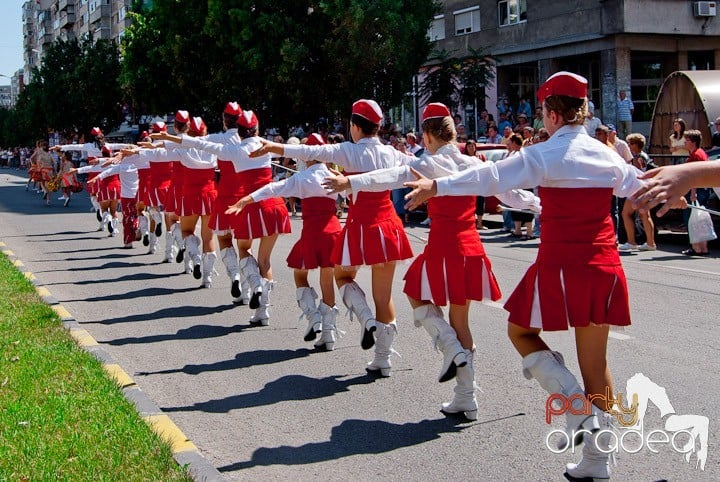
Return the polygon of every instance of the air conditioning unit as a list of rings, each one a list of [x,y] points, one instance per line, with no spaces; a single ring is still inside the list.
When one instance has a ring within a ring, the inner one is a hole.
[[[694,16],[699,17],[715,17],[717,14],[717,2],[711,1],[697,1],[693,3]]]

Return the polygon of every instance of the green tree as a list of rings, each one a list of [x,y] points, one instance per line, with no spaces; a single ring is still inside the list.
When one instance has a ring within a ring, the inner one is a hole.
[[[455,56],[457,51],[435,50],[428,59],[428,66],[425,71],[425,76],[420,85],[419,91],[423,103],[440,102],[446,104],[454,113],[460,104],[472,104],[477,100],[480,104],[484,104],[485,96],[485,88],[495,80],[495,71],[494,66],[496,59],[485,53],[483,49],[468,48],[468,54],[463,56]]]
[[[243,107],[258,110],[263,124],[281,126],[315,119],[339,111],[345,113],[353,100],[362,97],[373,97],[386,107],[398,103],[410,88],[411,79],[425,59],[430,48],[427,31],[438,6],[435,0],[267,0],[187,0],[183,2],[183,15],[177,15],[177,2],[173,0],[155,0],[152,11],[139,11],[140,19],[127,31],[124,44],[123,86],[135,103],[170,110],[183,106],[193,113],[217,112],[227,100],[238,100]],[[157,85],[156,77],[165,79],[165,92],[159,86],[152,90],[147,87]],[[165,98],[166,92],[174,101],[173,108]],[[156,66],[166,72],[159,75]],[[156,97],[151,101],[140,96]]]

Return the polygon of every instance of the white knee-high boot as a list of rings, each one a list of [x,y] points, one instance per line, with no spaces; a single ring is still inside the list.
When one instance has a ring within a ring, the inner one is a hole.
[[[468,420],[477,420],[477,400],[475,396],[476,386],[475,382],[474,359],[474,350],[465,350],[466,365],[457,368],[456,385],[454,388],[455,395],[451,402],[442,404],[441,412],[448,414],[452,414],[463,413]]]
[[[259,305],[250,321],[251,325],[269,326],[269,301],[270,293],[272,290],[274,281],[262,278],[262,288],[261,295],[259,298]]]
[[[381,324],[375,320],[366,300],[365,294],[356,282],[352,281],[342,286],[339,290],[343,302],[349,311],[351,322],[353,313],[357,317],[361,327],[361,347],[366,350],[371,348],[376,343],[373,334]]]
[[[256,260],[253,256],[249,256],[240,260],[240,269],[242,277],[244,278],[251,287],[252,293],[249,303],[249,307],[252,309],[256,309],[261,305],[260,301],[263,291],[263,278],[261,277],[258,264]]]
[[[193,277],[196,279],[202,279],[202,267],[201,246],[202,242],[198,236],[193,234],[184,238],[184,242],[187,256],[193,262]]]
[[[233,298],[233,303],[242,304],[242,301],[240,287],[240,271],[237,253],[234,248],[234,247],[231,246],[224,248],[220,251],[220,257],[226,268],[228,276],[231,280],[231,294]]]
[[[153,254],[156,252],[158,244],[158,237],[153,233],[155,232],[150,232],[148,236],[148,246],[149,244],[148,254]]]
[[[565,366],[561,353],[548,350],[541,350],[528,355],[522,359],[523,374],[528,379],[535,378],[543,388],[550,394],[561,394],[568,398],[574,395],[585,395],[576,378]],[[567,409],[566,414],[566,437],[558,443],[558,448],[562,450],[570,443],[578,445],[583,441],[581,429],[592,431],[599,428],[598,418],[591,414],[575,414]]]
[[[416,308],[413,311],[414,322],[417,327],[422,326],[428,333],[432,339],[436,350],[439,350],[443,355],[443,362],[438,379],[439,382],[449,381],[456,376],[457,368],[467,365],[466,353],[459,341],[455,331],[444,318],[442,310],[437,306],[433,304],[427,304]]]
[[[376,322],[376,326],[375,355],[373,360],[367,365],[366,369],[369,373],[378,374],[383,377],[387,377],[391,376],[391,371],[392,365],[389,357],[394,353],[396,353],[392,346],[395,337],[397,333],[397,326],[395,321],[388,323]]]
[[[157,207],[150,207],[149,210],[150,215],[155,224],[154,234],[158,237],[162,236],[163,220],[163,214],[159,211]]]
[[[320,339],[314,344],[315,348],[321,351],[333,351],[336,338],[336,319],[338,310],[335,306],[331,307],[322,302],[320,302],[319,308],[322,320],[322,329]]]
[[[163,261],[165,263],[170,263],[175,258],[176,254],[176,249],[174,237],[170,231],[165,232],[165,253]]]
[[[322,330],[322,318],[318,307],[316,301],[318,297],[315,291],[312,287],[301,287],[296,289],[296,297],[298,305],[302,311],[300,318],[301,320],[304,315],[308,321],[308,325],[304,333],[304,341],[314,341],[317,336]]]
[[[612,416],[593,405],[593,410],[594,416],[598,419],[600,427],[598,431],[583,434],[584,442],[582,453],[582,458],[578,464],[567,463],[565,477],[572,481],[585,481],[589,480],[596,481],[609,480],[611,475],[610,462],[613,458],[613,450],[616,447],[611,447],[613,437],[610,431],[612,431]]]
[[[148,217],[144,212],[138,216],[139,229],[142,237],[142,241],[144,246],[150,246],[149,231],[149,227],[150,223]]]
[[[202,286],[205,288],[212,288],[212,276],[218,273],[214,270],[214,266],[217,259],[217,254],[213,251],[214,252],[206,252],[202,254]]]
[[[171,227],[169,231],[171,234],[174,241],[177,252],[175,259],[176,262],[179,263],[183,262],[185,253],[185,245],[184,240],[182,236],[182,231],[179,223],[174,223]]]

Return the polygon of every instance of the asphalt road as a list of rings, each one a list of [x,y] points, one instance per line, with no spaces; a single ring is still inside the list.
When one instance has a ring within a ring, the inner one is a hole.
[[[441,415],[438,404],[451,398],[453,383],[436,383],[441,355],[435,353],[425,332],[413,327],[411,311],[401,292],[405,264],[398,267],[395,284],[399,331],[393,377],[376,380],[366,375],[364,365],[372,356],[359,347],[359,325],[340,315],[340,328],[347,332],[331,353],[316,353],[302,338],[305,321],[299,322],[291,271],[283,263],[301,228],[300,218],[292,220],[294,234],[280,238],[272,258],[277,284],[272,296],[271,325],[265,328],[249,326],[250,309],[230,304],[229,281],[221,264],[213,289],[199,289],[199,281],[181,273],[180,264],[161,264],[161,254],[147,255],[139,242],[133,250],[120,249],[122,241],[99,232],[85,192],[75,197],[67,209],[53,198],[53,207],[45,207],[39,195],[24,189],[25,178],[15,171],[1,170],[0,175],[0,237],[52,293],[171,418],[229,480],[491,480],[534,481],[563,480],[564,465],[579,458],[572,454],[552,454],[544,444],[551,427],[545,424],[545,393],[535,381],[522,378],[519,358],[505,337],[506,315],[499,304],[474,304],[470,313],[478,352],[479,420],[470,424]],[[718,340],[720,262],[716,256],[689,259],[681,255],[679,237],[661,237],[659,251],[623,256],[630,287],[633,325],[624,331],[613,331],[608,352],[617,390],[624,392],[626,380],[640,372],[664,389],[677,415],[697,415],[709,418],[708,456],[704,470],[696,468],[694,455],[689,463],[668,444],[655,445],[656,455],[642,445],[638,454],[620,453],[613,480],[632,481],[685,480],[720,481]],[[495,229],[482,234],[506,298],[536,255],[537,242],[513,242]],[[552,347],[564,353],[572,370],[578,374],[570,331],[546,336]],[[645,431],[663,428],[668,416],[650,403],[645,420]],[[360,271],[360,285],[369,289],[369,270]],[[428,229],[416,227],[407,231],[424,238]],[[422,250],[422,240],[410,237],[416,253]]]

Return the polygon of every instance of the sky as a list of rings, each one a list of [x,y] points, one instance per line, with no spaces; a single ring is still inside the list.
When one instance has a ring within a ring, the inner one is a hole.
[[[18,70],[23,67],[23,55],[22,16],[22,6],[25,0],[0,0],[0,74],[11,76]],[[10,85],[10,79],[0,75],[0,85]]]

